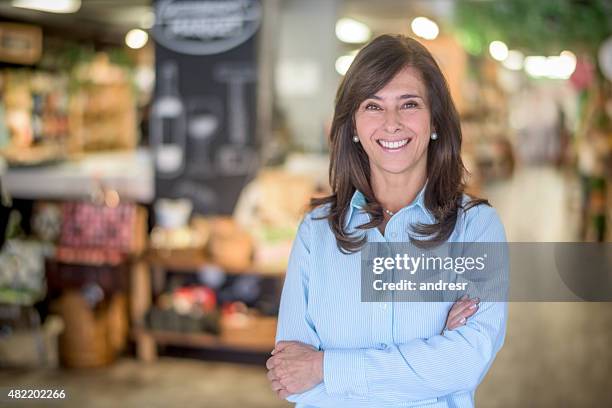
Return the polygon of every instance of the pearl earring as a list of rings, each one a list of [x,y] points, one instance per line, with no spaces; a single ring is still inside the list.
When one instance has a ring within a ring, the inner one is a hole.
[[[358,143],[359,142],[359,138],[356,134],[352,139],[354,143]]]
[[[435,132],[431,134],[431,140],[437,140],[438,138],[438,136],[436,132]]]

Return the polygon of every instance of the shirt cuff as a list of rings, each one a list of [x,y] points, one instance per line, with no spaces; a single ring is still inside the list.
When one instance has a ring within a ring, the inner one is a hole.
[[[348,350],[334,349],[334,350],[324,350],[323,373],[326,390],[329,395],[341,395],[347,397],[364,397],[368,395],[365,360],[365,350],[357,349]]]

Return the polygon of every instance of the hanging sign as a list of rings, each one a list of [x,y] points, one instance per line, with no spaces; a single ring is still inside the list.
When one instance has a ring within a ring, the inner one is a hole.
[[[163,0],[157,3],[155,17],[155,23],[152,33],[157,42],[174,51],[192,55],[205,55],[216,54],[227,51],[243,43],[254,35],[260,25],[262,14],[261,4],[257,1],[242,0],[192,1]]]

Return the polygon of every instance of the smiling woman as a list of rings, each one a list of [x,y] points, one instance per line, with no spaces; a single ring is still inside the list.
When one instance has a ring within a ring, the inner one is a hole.
[[[388,84],[374,95],[362,102],[355,114],[356,129],[360,142],[370,161],[370,166],[376,167],[371,173],[371,177],[382,177],[373,183],[377,185],[388,185],[389,178],[383,175],[390,174],[403,187],[411,184],[409,180],[399,180],[398,176],[420,175],[422,179],[415,184],[423,184],[426,173],[427,158],[426,153],[431,133],[431,117],[428,103],[426,101],[426,90],[418,72],[413,67],[406,67],[396,74]],[[394,212],[401,208],[401,203],[388,203],[389,207],[383,207]]]
[[[461,145],[461,130],[459,120],[445,78],[429,51],[417,41],[407,37],[383,35],[375,39],[358,54],[339,87],[331,133],[330,179],[333,191],[332,195],[312,202],[313,206],[330,205],[328,218],[341,250],[348,252],[358,250],[364,242],[345,233],[343,225],[353,195],[357,190],[364,196],[366,203],[364,210],[371,216],[371,221],[362,228],[377,227],[384,231],[386,215],[393,214],[411,202],[427,182],[429,187],[425,190],[424,203],[435,219],[435,223],[414,224],[415,241],[428,238],[432,241],[446,241],[453,231],[463,199],[465,169],[460,155]],[[465,209],[487,202],[479,199],[469,199]]]
[[[338,90],[331,130],[330,196],[312,200],[312,208],[299,227],[290,258],[281,299],[275,351],[267,363],[269,380],[274,391],[301,407],[401,407],[426,405],[430,407],[473,407],[475,389],[489,368],[504,339],[508,305],[502,302],[480,302],[464,293],[456,302],[394,302],[392,293],[385,302],[367,302],[362,299],[361,251],[365,243],[413,242],[420,246],[434,246],[446,242],[505,242],[505,233],[497,214],[485,201],[464,195],[464,168],[461,158],[461,131],[458,117],[444,77],[434,59],[424,46],[410,37],[383,35],[375,39],[359,52]],[[465,292],[463,287],[453,286],[451,290]]]

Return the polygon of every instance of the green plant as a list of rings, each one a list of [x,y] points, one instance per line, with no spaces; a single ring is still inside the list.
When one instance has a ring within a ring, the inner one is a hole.
[[[510,0],[488,1],[464,0],[457,3],[454,23],[458,38],[467,50],[474,55],[478,55],[487,49],[488,44],[494,40],[502,40],[511,48],[520,49],[527,53],[546,55],[554,55],[565,49],[571,49],[575,51],[584,51],[594,55],[602,41],[612,34],[612,3],[607,0],[548,0],[544,1],[524,0]]]

